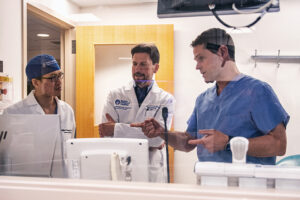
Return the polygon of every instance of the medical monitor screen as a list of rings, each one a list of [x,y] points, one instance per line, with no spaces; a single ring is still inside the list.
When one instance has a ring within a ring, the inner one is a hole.
[[[4,115],[0,115],[0,175],[32,176],[45,177],[51,177],[51,170],[54,153],[56,138],[60,131],[60,121],[58,115],[13,115],[8,114]]]
[[[213,15],[209,7],[210,3],[211,4],[215,5],[215,9],[218,15],[240,14],[239,12],[233,9],[233,3],[237,9],[241,12],[262,12],[260,8],[267,6],[270,1],[268,0],[158,0],[157,10],[157,14],[159,18],[173,17],[180,17],[203,16],[208,16]],[[269,5],[267,11],[270,12],[277,12],[280,10],[279,5],[279,0],[274,1],[274,5],[273,3]]]
[[[148,168],[149,158],[148,141],[144,139],[113,138],[112,138],[84,138],[80,139],[74,139],[68,140],[66,145],[68,165],[68,174],[69,178],[95,179],[108,180],[133,181],[140,181],[147,182],[149,181]]]

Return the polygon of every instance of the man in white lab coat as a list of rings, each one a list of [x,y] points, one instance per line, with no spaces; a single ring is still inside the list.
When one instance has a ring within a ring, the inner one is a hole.
[[[60,95],[63,75],[64,75],[54,57],[50,55],[42,54],[31,59],[26,66],[26,73],[28,80],[28,84],[31,84],[34,89],[25,99],[5,109],[3,114],[39,114],[43,115],[48,114],[57,114],[60,116],[61,128],[61,134],[56,141],[54,161],[51,173],[53,177],[67,177],[67,173],[64,158],[64,142],[68,139],[74,137],[75,131],[75,119],[73,110],[71,106],[56,97]]]
[[[147,138],[140,129],[136,128],[130,127],[130,123],[137,122],[142,122],[146,119],[151,118],[155,118],[162,126],[164,122],[162,116],[162,108],[167,106],[169,114],[167,121],[167,127],[170,128],[172,120],[175,104],[175,100],[172,95],[158,87],[157,83],[153,79],[153,75],[159,70],[159,52],[156,46],[152,44],[139,44],[131,49],[132,59],[132,73],[133,81],[126,85],[110,92],[103,110],[102,122],[99,126],[99,133],[101,137],[108,136],[119,138],[134,138],[147,139],[149,142],[149,160],[150,164],[149,169],[149,178],[151,182],[166,182],[164,142],[160,137],[152,138]]]

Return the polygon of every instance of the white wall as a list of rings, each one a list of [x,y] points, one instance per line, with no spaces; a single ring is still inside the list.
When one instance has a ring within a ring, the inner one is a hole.
[[[79,7],[75,5],[70,1],[66,0],[27,0],[31,2],[37,2],[35,3],[41,4],[54,11],[64,16],[67,16],[71,14],[76,13],[80,11]]]
[[[254,28],[254,32],[247,34],[232,34],[236,45],[236,56],[239,69],[244,73],[251,75],[269,83],[275,91],[284,107],[291,116],[291,120],[287,127],[288,141],[287,155],[299,153],[300,149],[298,143],[299,139],[298,132],[300,128],[300,115],[299,113],[300,101],[299,102],[300,92],[297,88],[300,80],[300,64],[287,64],[282,63],[278,69],[276,63],[257,63],[257,68],[254,67],[254,63],[250,58],[257,48],[258,53],[277,55],[277,50],[281,50],[281,55],[300,55],[300,50],[299,46],[300,38],[300,28],[297,20],[300,16],[300,1],[296,0],[281,0],[281,11],[277,13],[268,13]],[[142,24],[174,24],[174,39],[175,97],[177,101],[174,125],[176,130],[186,130],[186,122],[193,108],[196,97],[207,88],[211,86],[204,83],[202,78],[199,73],[195,69],[195,63],[193,60],[192,48],[189,46],[192,40],[203,31],[212,27],[217,27],[224,28],[213,16],[203,17],[179,18],[159,19],[156,15],[156,4],[149,4],[126,6],[114,6],[83,9],[80,12],[91,12],[102,19],[101,25]],[[175,153],[175,182],[180,183],[195,183],[195,178],[193,172],[194,163],[197,159],[196,152],[185,153],[177,151]],[[233,15],[229,16],[221,16],[225,21],[233,25],[239,25],[248,24],[254,20],[257,15]]]
[[[3,60],[4,69],[3,70],[4,72],[13,77],[13,85],[14,91],[13,93],[14,101],[21,99],[22,83],[22,25],[21,27],[22,17],[21,15],[22,11],[22,5],[21,0],[8,1],[6,0],[0,0],[0,60]]]

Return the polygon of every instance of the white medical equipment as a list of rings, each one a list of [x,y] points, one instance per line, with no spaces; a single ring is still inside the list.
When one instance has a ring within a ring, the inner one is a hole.
[[[270,188],[283,189],[300,190],[300,167],[290,166],[263,165],[257,164],[246,164],[246,155],[248,148],[249,141],[245,138],[239,137],[235,137],[230,140],[230,146],[232,153],[232,159],[233,163],[209,162],[198,162],[195,164],[194,171],[197,176],[198,184],[204,185],[215,186],[235,186],[243,188]]]
[[[249,141],[244,137],[233,137],[230,141],[230,147],[232,154],[232,162],[235,163],[246,163],[246,157],[248,149]]]
[[[144,139],[113,138],[83,138],[81,139],[72,139],[68,140],[66,145],[68,166],[68,174],[69,178],[95,179],[108,180],[131,181],[140,181],[149,182],[149,158],[148,141]]]

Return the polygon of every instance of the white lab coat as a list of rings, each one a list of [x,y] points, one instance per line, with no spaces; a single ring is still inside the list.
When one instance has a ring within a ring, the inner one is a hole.
[[[145,136],[140,128],[136,128],[130,127],[130,123],[138,122],[142,122],[147,119],[154,118],[164,127],[164,123],[162,115],[162,108],[167,106],[168,110],[167,127],[169,130],[172,122],[175,105],[175,100],[173,96],[167,92],[158,87],[155,81],[152,87],[140,107],[139,107],[134,88],[134,82],[132,81],[127,85],[110,92],[103,110],[102,119],[102,123],[107,122],[105,114],[109,113],[115,121],[116,123],[114,130],[114,137],[119,138],[132,138],[147,139],[150,147],[158,147],[163,143],[163,139],[159,137],[153,138],[149,138]],[[149,160],[150,164],[149,169],[149,177],[151,182],[166,182],[165,161],[165,148],[162,150],[149,151],[150,156]]]
[[[65,102],[60,100],[56,96],[55,98],[57,105],[57,112],[60,117],[61,133],[57,138],[55,150],[54,160],[51,173],[52,177],[67,177],[67,170],[65,158],[65,153],[66,153],[64,144],[66,140],[74,137],[75,131],[75,120],[74,113],[72,107]],[[34,96],[34,89],[26,98],[19,102],[10,106],[3,111],[3,114],[38,114],[45,115],[45,113],[40,105],[37,101]]]

